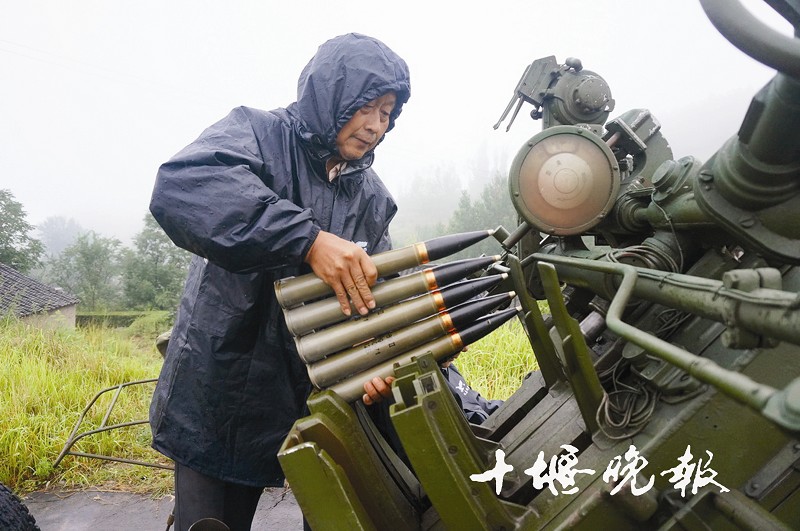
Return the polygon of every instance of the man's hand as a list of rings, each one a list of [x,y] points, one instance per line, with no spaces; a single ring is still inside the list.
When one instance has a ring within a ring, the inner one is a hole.
[[[379,377],[376,377],[371,380],[364,383],[364,387],[365,393],[362,398],[363,403],[368,406],[382,401],[383,399],[391,396],[391,384],[395,379],[395,377],[389,376],[384,379]]]
[[[370,257],[358,245],[321,230],[305,257],[305,262],[309,264],[316,275],[333,288],[343,313],[348,316],[352,314],[348,297],[361,315],[365,315],[376,306],[370,288],[377,281],[377,271]]]

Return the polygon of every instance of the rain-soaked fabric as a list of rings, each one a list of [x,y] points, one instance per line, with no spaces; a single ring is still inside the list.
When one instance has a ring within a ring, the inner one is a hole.
[[[504,403],[500,400],[489,400],[483,397],[476,391],[469,386],[455,365],[451,363],[448,367],[441,369],[451,391],[454,395],[462,410],[470,423],[477,424],[481,424]]]
[[[154,448],[182,464],[211,477],[250,486],[280,486],[284,479],[275,454],[295,420],[302,415],[310,384],[274,294],[274,280],[311,271],[302,260],[321,229],[363,246],[370,255],[390,249],[388,226],[397,206],[372,168],[373,152],[349,164],[338,178],[329,183],[324,163],[335,151],[335,135],[361,105],[391,90],[397,94],[397,104],[390,118],[390,129],[411,91],[406,63],[378,40],[352,33],[325,42],[300,76],[296,103],[267,112],[240,106],[160,167],[149,208],[174,243],[194,253],[163,368],[149,410]]]

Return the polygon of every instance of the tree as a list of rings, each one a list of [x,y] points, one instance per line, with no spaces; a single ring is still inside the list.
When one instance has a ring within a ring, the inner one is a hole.
[[[444,234],[447,222],[457,205],[458,199],[458,191],[462,187],[456,170],[452,167],[439,167],[424,175],[419,175],[410,180],[405,190],[397,195],[398,212],[391,224],[390,230],[394,246],[400,247]]]
[[[459,200],[458,206],[451,216],[447,226],[447,233],[453,233],[464,232],[481,229],[476,229],[477,225],[473,218],[476,207],[473,203],[468,190],[462,190]],[[485,229],[490,227],[481,227]]]
[[[467,192],[462,192],[459,204],[449,221],[448,228],[448,234],[496,228],[502,226],[509,231],[513,231],[518,225],[518,217],[509,197],[507,179],[498,172],[490,182],[486,183],[478,198],[472,199]],[[489,238],[457,254],[453,258],[475,257],[484,254],[490,255],[499,253],[502,249],[494,238]]]
[[[177,247],[173,243],[159,226],[153,217],[148,213],[144,219],[144,227],[134,238],[135,251],[126,251],[123,263],[123,281],[126,306],[133,309],[153,309],[172,310],[177,306],[182,290],[187,268],[192,254]]]
[[[73,245],[69,246],[52,263],[52,275],[55,283],[79,297],[85,309],[92,311],[116,308],[120,299],[119,267],[120,243],[118,239],[102,237],[92,230],[79,236]]]
[[[75,243],[79,235],[86,232],[74,219],[57,216],[50,216],[37,226],[40,241],[43,243],[45,256],[38,267],[32,268],[28,274],[32,277],[46,284],[58,284],[61,277],[58,273],[58,259],[63,251]]]
[[[43,244],[29,235],[35,227],[26,221],[26,214],[22,205],[16,200],[9,190],[1,189],[0,194],[0,262],[10,266],[24,273],[40,264],[40,259],[43,253]]]
[[[68,247],[74,244],[80,234],[87,231],[73,219],[60,216],[52,216],[45,219],[42,223],[37,226],[39,237],[45,248],[45,253],[51,257],[57,257]]]

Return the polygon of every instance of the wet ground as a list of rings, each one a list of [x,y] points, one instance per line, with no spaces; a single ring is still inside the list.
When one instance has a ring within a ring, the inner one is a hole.
[[[23,500],[42,531],[132,531],[165,530],[168,518],[173,506],[172,496],[156,499],[143,495],[122,492],[88,491],[60,491],[37,492],[26,496]],[[298,531],[303,529],[301,510],[289,489],[266,489],[261,498],[252,527],[253,531],[275,530]]]

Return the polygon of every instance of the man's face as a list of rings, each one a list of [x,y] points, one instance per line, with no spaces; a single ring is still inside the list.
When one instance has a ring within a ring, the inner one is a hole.
[[[358,160],[377,145],[378,141],[382,138],[388,128],[390,115],[394,108],[396,101],[396,96],[394,92],[389,92],[367,103],[357,111],[354,115],[344,126],[336,137],[336,145],[341,158],[345,160]]]

